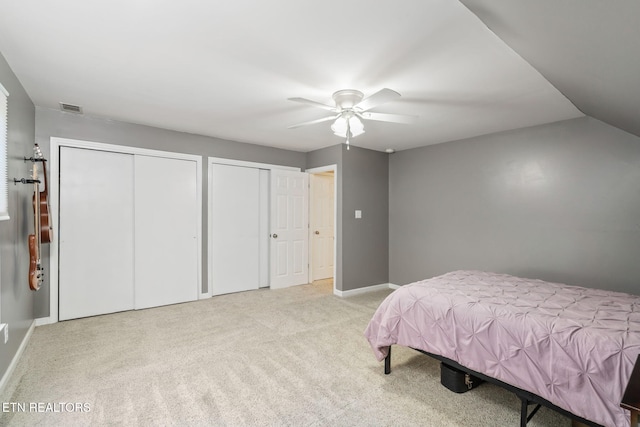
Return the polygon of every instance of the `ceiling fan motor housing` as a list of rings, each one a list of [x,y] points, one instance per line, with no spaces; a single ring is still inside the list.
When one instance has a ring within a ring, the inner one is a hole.
[[[345,110],[352,109],[356,105],[363,99],[364,95],[361,91],[356,90],[352,89],[343,89],[335,92],[332,96],[335,102],[337,107],[341,110]]]

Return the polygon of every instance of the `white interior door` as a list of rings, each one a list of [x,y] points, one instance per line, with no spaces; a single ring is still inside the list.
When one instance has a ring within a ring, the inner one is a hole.
[[[200,207],[198,203],[197,184],[198,177],[196,161],[151,156],[135,155],[135,308],[138,309],[197,300],[200,284],[198,280],[198,220]]]
[[[312,248],[312,280],[319,280],[333,277],[334,243],[334,177],[332,173],[317,174],[310,175],[311,183],[311,193],[312,197],[310,217]]]
[[[260,285],[260,217],[260,187],[260,170],[256,168],[218,164],[212,164],[210,192],[211,204],[210,236],[212,240],[211,267],[211,294],[216,295],[258,289]]]
[[[288,171],[273,169],[271,175],[271,288],[279,288],[308,283],[308,174],[301,172]]]
[[[59,319],[63,320],[134,309],[134,285],[133,239],[134,233],[134,196],[132,183],[134,170],[133,155],[94,150],[60,147],[59,187],[59,256]]]

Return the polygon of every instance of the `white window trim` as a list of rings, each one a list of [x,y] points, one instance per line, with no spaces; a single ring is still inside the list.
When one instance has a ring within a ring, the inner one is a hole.
[[[8,102],[9,92],[0,83],[0,172],[3,176],[0,180],[0,220],[6,220],[10,219],[9,215],[8,196],[8,113]]]

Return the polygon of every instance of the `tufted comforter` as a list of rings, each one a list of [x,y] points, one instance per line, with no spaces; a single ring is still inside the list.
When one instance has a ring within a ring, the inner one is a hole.
[[[365,334],[378,360],[384,360],[392,343],[414,348],[451,359],[468,368],[535,394],[576,415],[606,426],[624,426],[629,424],[629,413],[618,406],[640,350],[640,297],[628,294],[573,286],[476,271],[456,271],[430,279],[403,286],[388,296],[377,309],[366,330]]]

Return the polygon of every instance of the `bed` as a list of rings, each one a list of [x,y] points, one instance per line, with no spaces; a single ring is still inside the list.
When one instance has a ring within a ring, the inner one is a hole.
[[[640,297],[628,294],[566,285],[478,271],[457,271],[403,286],[392,293],[382,302],[366,328],[365,335],[379,361],[390,363],[390,349],[393,344],[410,347],[534,396],[584,420],[604,426],[629,426],[629,412],[619,406],[640,350]]]

